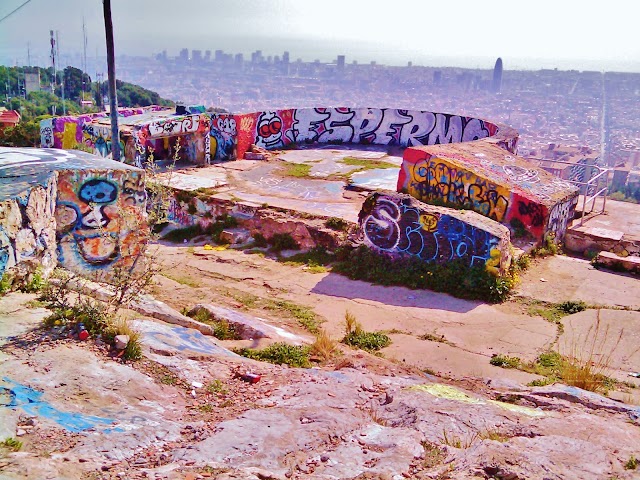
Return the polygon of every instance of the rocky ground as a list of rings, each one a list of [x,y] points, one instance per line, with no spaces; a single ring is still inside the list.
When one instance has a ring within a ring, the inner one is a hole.
[[[201,333],[128,312],[142,334],[145,357],[140,362],[124,363],[110,355],[108,347],[92,339],[84,343],[40,326],[48,311],[33,302],[34,295],[16,293],[0,298],[0,437],[23,442],[19,451],[12,451],[12,442],[0,447],[0,479],[27,478],[160,478],[173,479],[363,478],[637,479],[632,459],[640,457],[640,409],[632,372],[640,372],[640,358],[634,354],[640,332],[640,283],[634,278],[595,270],[586,262],[562,256],[541,260],[524,276],[518,298],[499,306],[460,300],[445,295],[355,282],[331,273],[317,273],[258,255],[229,250],[160,246],[155,256],[167,266],[155,289],[155,296],[178,310],[200,303],[219,305],[260,317],[301,337],[310,336],[300,322],[310,311],[335,340],[344,335],[344,314],[350,310],[367,330],[387,330],[393,341],[381,358],[342,346],[340,355],[307,370],[253,361],[227,353],[220,346],[265,346],[273,338],[219,342]],[[627,385],[609,398],[558,384],[539,387],[522,386],[538,376],[514,369],[505,370],[489,364],[491,356],[498,353],[531,359],[549,347],[588,332],[599,314],[613,340],[619,338],[610,373]],[[587,310],[561,319],[563,328],[531,312],[531,298],[555,302],[579,298],[607,308]],[[256,384],[241,379],[246,371],[261,376]]]

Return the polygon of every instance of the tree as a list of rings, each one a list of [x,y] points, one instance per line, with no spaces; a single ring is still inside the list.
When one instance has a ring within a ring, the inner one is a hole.
[[[83,89],[90,92],[91,88],[91,79],[88,74],[77,68],[69,66],[64,69],[64,80],[65,96],[71,100],[79,100]]]

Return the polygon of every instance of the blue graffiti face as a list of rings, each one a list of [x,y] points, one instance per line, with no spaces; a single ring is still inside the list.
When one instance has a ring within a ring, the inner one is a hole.
[[[87,203],[92,203],[103,204],[110,203],[116,200],[118,193],[116,185],[113,184],[105,180],[99,179],[94,179],[88,181],[82,185],[78,194],[80,199]]]

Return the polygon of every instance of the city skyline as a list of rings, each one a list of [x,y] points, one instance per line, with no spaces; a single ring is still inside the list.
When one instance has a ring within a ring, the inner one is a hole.
[[[388,65],[398,65],[453,66],[490,69],[498,56],[503,58],[506,69],[537,69],[546,68],[640,72],[640,48],[633,37],[633,20],[640,11],[640,6],[628,0],[612,0],[606,10],[598,9],[596,2],[554,2],[543,0],[527,5],[499,0],[493,3],[491,10],[479,10],[474,2],[462,0],[456,6],[456,16],[433,2],[401,0],[393,10],[378,0],[343,2],[328,0],[319,5],[291,0],[263,1],[192,1],[188,10],[167,2],[137,0],[134,8],[122,0],[112,0],[117,55],[151,55],[166,49],[170,56],[177,56],[181,48],[247,53],[261,49],[264,55],[278,55],[290,50],[292,60],[332,62],[338,55],[346,55],[348,62],[368,63],[372,61]],[[62,58],[82,52],[82,21],[86,23],[88,43],[87,56],[92,57],[105,55],[102,2],[71,0],[53,7],[41,0],[32,0],[0,23],[0,64],[26,64],[28,47],[33,64],[48,65],[50,29],[59,31]],[[0,19],[22,4],[25,0],[9,0],[0,7]]]

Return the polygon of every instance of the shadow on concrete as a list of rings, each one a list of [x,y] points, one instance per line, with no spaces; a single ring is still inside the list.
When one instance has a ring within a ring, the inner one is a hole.
[[[316,294],[351,299],[361,299],[384,304],[410,308],[418,308],[449,311],[459,313],[466,313],[483,304],[483,302],[459,299],[444,293],[440,293],[427,290],[413,290],[403,287],[374,285],[367,282],[349,279],[344,276],[334,273],[330,273],[316,284],[311,291]]]

